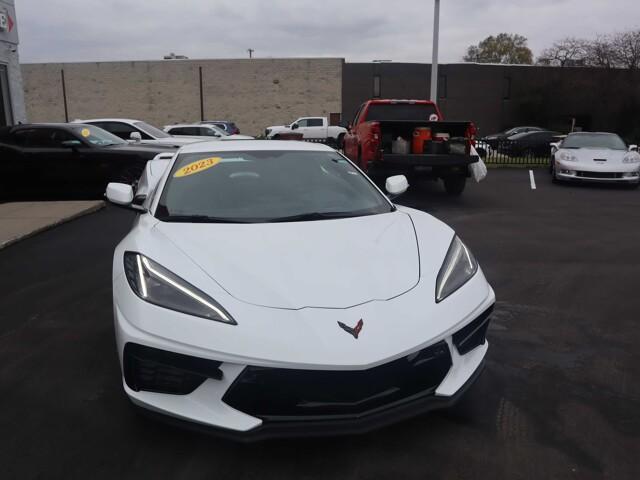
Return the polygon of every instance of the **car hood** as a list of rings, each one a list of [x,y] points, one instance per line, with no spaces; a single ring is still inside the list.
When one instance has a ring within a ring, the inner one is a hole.
[[[181,136],[177,137],[161,138],[150,140],[144,140],[141,142],[149,144],[170,145],[179,147],[181,146],[197,142],[201,142],[205,139],[203,137],[189,136]]]
[[[587,164],[605,164],[601,160],[606,160],[606,165],[617,165],[622,164],[623,158],[629,153],[625,150],[599,149],[579,148],[581,149],[562,149],[561,151],[575,156],[580,163]]]
[[[176,148],[170,145],[150,144],[142,144],[138,143],[136,144],[126,143],[128,144],[112,145],[107,146],[103,148],[106,148],[122,152],[149,154],[151,158],[160,153],[171,152],[175,152]]]
[[[261,306],[286,309],[319,308],[346,308],[376,300],[387,300],[406,293],[418,284],[420,275],[420,262],[414,225],[408,214],[397,211],[392,213],[351,218],[305,222],[251,224],[193,224],[160,222],[154,227],[231,295],[243,302]]]
[[[237,140],[251,140],[255,139],[254,137],[246,135],[237,134],[234,134],[220,138],[224,141]]]

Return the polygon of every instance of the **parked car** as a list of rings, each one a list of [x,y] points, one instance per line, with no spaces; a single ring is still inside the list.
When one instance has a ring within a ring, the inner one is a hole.
[[[519,156],[530,157],[549,157],[551,150],[551,144],[557,138],[562,135],[562,133],[545,130],[531,132],[521,133],[511,136],[504,140],[499,141],[496,148],[499,154],[515,157]]]
[[[338,126],[330,126],[327,117],[303,117],[298,119],[290,125],[266,127],[265,134],[266,138],[271,139],[279,139],[285,134],[294,132],[302,135],[304,139],[309,139],[326,141],[330,141],[339,148],[342,148],[343,140],[347,132],[345,128]]]
[[[423,100],[370,100],[361,106],[344,140],[344,150],[346,155],[373,178],[382,178],[391,174],[419,174],[427,178],[442,179],[446,190],[449,194],[460,195],[464,189],[469,173],[469,165],[478,161],[479,157],[471,152],[476,129],[472,122],[444,122],[442,113],[434,102]],[[432,141],[419,143],[415,149],[412,140],[418,129],[424,131]]]
[[[134,184],[140,176],[147,161],[153,158],[159,153],[170,151],[170,148],[147,145],[132,145],[94,125],[75,124],[26,124],[0,129],[0,192],[9,197],[25,194],[50,194],[75,195],[79,194],[102,195],[108,182],[119,182]]]
[[[511,128],[499,133],[486,136],[480,139],[485,142],[495,149],[500,141],[508,138],[518,134],[524,133],[544,131],[545,129],[539,127],[531,126],[520,126]]]
[[[581,133],[570,133],[562,142],[553,156],[551,164],[551,174],[554,182],[566,180],[571,181],[586,181],[624,184],[637,188],[640,183],[640,156],[637,145],[627,146],[623,140],[617,135],[612,133]]]
[[[113,118],[105,118],[101,119],[77,120],[74,122],[95,125],[115,135],[124,140],[137,143],[156,145],[170,146],[177,148],[187,144],[204,140],[200,137],[174,137],[154,126],[142,121],[133,119]]]
[[[208,125],[213,125],[225,131],[231,135],[238,135],[241,133],[239,129],[234,122],[228,121],[205,120],[198,123],[205,125],[210,124]]]
[[[206,124],[178,124],[165,126],[163,130],[172,136],[178,136],[201,137],[202,140],[213,140],[217,139],[222,140],[246,140],[253,139],[253,137],[244,135],[230,134],[214,125]]]
[[[208,142],[184,146],[171,160],[142,206],[130,203],[134,193],[129,185],[110,184],[106,198],[141,214],[132,229],[114,251],[112,283],[117,347],[126,395],[140,408],[247,440],[275,436],[367,431],[456,401],[480,373],[488,347],[485,336],[496,297],[471,252],[453,230],[427,213],[393,204],[355,165],[329,146],[304,142],[256,141]],[[409,187],[405,177],[387,178],[388,195],[399,195]]]

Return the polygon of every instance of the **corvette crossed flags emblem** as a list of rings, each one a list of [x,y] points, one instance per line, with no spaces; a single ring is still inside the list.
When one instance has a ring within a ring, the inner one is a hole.
[[[362,319],[360,319],[356,325],[356,326],[352,328],[345,324],[341,322],[337,322],[340,327],[345,331],[350,334],[356,339],[358,339],[360,333],[363,327],[364,323]]]

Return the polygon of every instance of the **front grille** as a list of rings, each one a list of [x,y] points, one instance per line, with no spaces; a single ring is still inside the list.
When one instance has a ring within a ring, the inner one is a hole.
[[[452,339],[454,344],[460,355],[464,355],[479,346],[484,344],[486,339],[486,334],[490,321],[490,317],[494,307],[493,305],[478,317],[470,323],[455,333],[453,335]]]
[[[359,416],[415,396],[432,394],[445,377],[453,363],[447,344],[443,341],[432,346],[392,362],[366,370],[353,371],[283,369],[247,366],[224,396],[223,401],[232,407],[250,415],[270,420],[323,419]]]
[[[182,395],[190,394],[208,378],[222,379],[223,372],[219,369],[221,362],[213,361],[166,351],[132,343],[127,343],[124,350],[123,367],[125,380],[130,389],[137,391],[146,391]]]
[[[606,179],[613,179],[622,178],[623,173],[607,172],[599,172],[581,171],[577,171],[576,174],[579,177],[587,178]]]

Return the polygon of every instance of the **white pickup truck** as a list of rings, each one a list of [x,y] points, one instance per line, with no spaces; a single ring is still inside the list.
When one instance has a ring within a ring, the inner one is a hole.
[[[267,127],[265,131],[265,135],[267,139],[278,139],[280,135],[290,133],[297,133],[302,134],[304,139],[312,139],[329,141],[334,142],[341,149],[344,137],[347,132],[345,128],[338,126],[330,126],[326,117],[301,117],[291,124],[282,126],[275,126]]]

